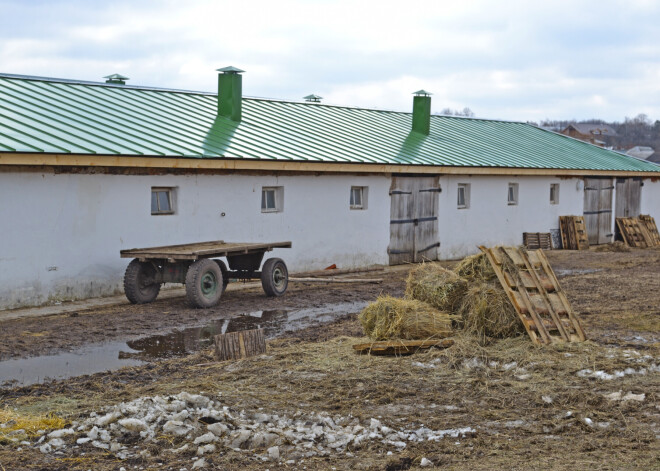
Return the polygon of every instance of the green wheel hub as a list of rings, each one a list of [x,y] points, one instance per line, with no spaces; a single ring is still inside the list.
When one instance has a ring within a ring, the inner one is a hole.
[[[205,297],[210,297],[214,296],[218,289],[219,285],[217,278],[213,272],[207,271],[209,272],[204,273],[201,279],[200,285],[202,293]]]
[[[285,285],[286,281],[286,277],[283,271],[280,267],[276,267],[273,271],[273,281],[275,286],[278,290],[283,288],[282,287]]]

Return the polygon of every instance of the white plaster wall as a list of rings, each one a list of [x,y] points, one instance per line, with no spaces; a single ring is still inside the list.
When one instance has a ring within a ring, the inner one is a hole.
[[[292,240],[293,249],[278,249],[265,255],[282,257],[292,271],[323,268],[334,263],[341,267],[352,267],[378,263],[386,265],[389,239],[389,178],[382,176],[329,176],[181,175],[147,176],[85,175],[42,173],[0,173],[0,219],[2,226],[0,245],[0,309],[111,294],[121,291],[123,273],[129,260],[118,257],[121,249],[212,240],[255,242]],[[150,211],[151,186],[177,187],[176,214],[171,216],[151,216]],[[261,186],[284,186],[284,211],[280,213],[261,213]],[[349,210],[350,186],[368,186],[368,206],[366,210]]]
[[[644,179],[641,194],[641,214],[647,214],[651,216],[655,219],[657,225],[660,225],[660,180]]]
[[[559,229],[559,215],[581,215],[583,211],[583,190],[582,179],[574,178],[487,176],[443,176],[440,183],[443,190],[440,194],[439,213],[440,259],[454,259],[478,252],[478,245],[522,245],[522,232],[548,232]],[[457,209],[457,188],[459,183],[470,183],[470,206],[466,209]],[[519,183],[518,205],[507,205],[508,183]],[[550,204],[550,183],[560,184],[559,204]]]

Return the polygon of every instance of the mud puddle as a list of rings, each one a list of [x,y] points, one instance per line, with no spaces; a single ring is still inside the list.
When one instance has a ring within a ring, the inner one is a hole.
[[[211,346],[215,335],[225,333],[261,328],[265,330],[266,338],[274,338],[285,332],[299,330],[315,324],[321,324],[329,322],[341,315],[358,312],[368,304],[366,301],[323,305],[312,308],[297,310],[277,310],[257,311],[231,318],[214,320],[203,326],[173,331],[167,334],[150,336],[126,341],[119,341],[86,346],[73,351],[60,354],[8,360],[0,362],[0,387],[11,387],[38,383],[53,379],[64,379],[82,375],[114,370],[127,366],[135,366],[154,360],[183,356]]]

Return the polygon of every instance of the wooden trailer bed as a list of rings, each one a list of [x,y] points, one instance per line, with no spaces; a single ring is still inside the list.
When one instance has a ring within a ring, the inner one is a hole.
[[[120,251],[121,258],[133,258],[125,271],[124,282],[125,293],[130,302],[138,304],[151,302],[156,298],[163,283],[182,283],[186,285],[186,293],[188,300],[193,307],[208,308],[217,304],[230,279],[244,280],[261,279],[263,288],[267,296],[281,296],[285,292],[288,285],[288,270],[283,260],[279,258],[271,258],[265,261],[261,270],[259,270],[265,253],[276,248],[291,248],[292,242],[253,243],[220,241],[213,241],[144,248],[125,249]],[[223,261],[218,257],[226,257],[228,265]]]

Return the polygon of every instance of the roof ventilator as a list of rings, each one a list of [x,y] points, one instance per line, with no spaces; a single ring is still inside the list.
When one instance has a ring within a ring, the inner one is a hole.
[[[217,69],[220,73],[218,77],[218,115],[225,117],[240,123],[242,116],[242,77],[240,74],[245,71],[232,66]]]
[[[430,133],[431,98],[431,93],[424,90],[419,90],[415,92],[414,91],[412,125],[412,130],[419,133],[426,135]]]
[[[306,102],[311,103],[320,103],[323,97],[313,94],[311,94],[304,97],[303,98]]]
[[[123,76],[119,74],[112,74],[104,77],[102,77],[106,79],[106,83],[110,84],[119,85],[125,85],[127,80],[129,80],[129,77]]]

